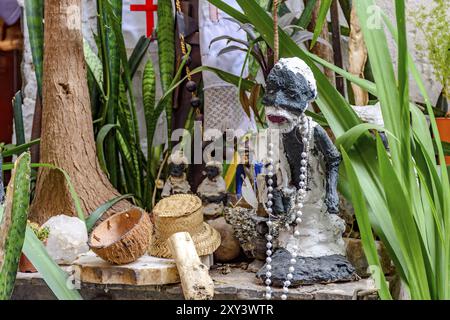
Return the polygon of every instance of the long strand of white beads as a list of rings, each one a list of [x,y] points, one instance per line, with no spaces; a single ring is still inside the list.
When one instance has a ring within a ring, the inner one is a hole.
[[[300,120],[299,127],[302,139],[303,146],[303,150],[301,154],[301,160],[299,190],[296,199],[296,213],[292,220],[294,220],[297,226],[302,222],[301,218],[303,214],[302,210],[307,190],[307,177],[309,154],[309,143],[312,137],[311,122],[303,113]],[[266,205],[269,216],[268,222],[267,223],[269,230],[268,234],[266,236],[267,241],[266,276],[266,299],[270,300],[272,297],[271,278],[272,246],[272,240],[271,229],[273,224],[271,220],[273,191],[273,180],[271,179],[274,174],[273,171],[273,143],[269,143],[268,173],[269,179],[267,183],[268,185],[268,201]],[[287,275],[287,279],[283,284],[283,293],[280,298],[283,300],[287,300],[289,289],[295,268],[298,248],[293,248],[293,253],[292,251]],[[300,232],[294,228],[294,237],[300,237]],[[286,228],[289,230],[290,226],[287,222]]]
[[[273,211],[272,207],[273,203],[272,201],[273,197],[273,179],[274,171],[273,149],[274,145],[270,139],[268,145],[268,149],[267,170],[268,170],[267,174],[269,178],[267,182],[268,195],[267,193],[268,200],[266,204],[268,216],[267,227],[268,225],[268,232],[266,235],[267,244],[266,245],[267,250],[266,253],[266,281],[265,279],[266,289],[265,297],[268,301],[272,298],[271,277],[271,273],[272,265],[271,267],[272,257],[271,259],[272,251],[272,225],[271,216]],[[268,133],[268,140],[271,136],[270,130]]]
[[[299,128],[302,139],[303,149],[301,154],[300,169],[301,174],[299,178],[298,193],[296,199],[296,212],[292,220],[295,220],[295,225],[298,226],[302,222],[303,206],[307,191],[307,181],[309,150],[309,143],[311,140],[311,126],[310,121],[303,113],[300,120]],[[289,292],[289,289],[297,261],[297,247],[291,249],[292,250],[289,268],[289,272],[287,275],[287,279],[283,285],[283,293],[281,297],[282,300],[286,300]],[[299,237],[301,232],[294,227],[294,236]]]

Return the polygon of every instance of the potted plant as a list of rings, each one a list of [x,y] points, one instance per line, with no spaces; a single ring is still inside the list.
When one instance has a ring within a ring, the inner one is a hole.
[[[50,231],[48,227],[42,227],[35,223],[28,221],[27,223],[39,240],[45,244],[43,245],[45,245],[48,238],[49,234]],[[19,263],[19,271],[22,272],[33,273],[38,271],[36,269],[30,261],[25,255],[26,254],[22,253]]]
[[[429,60],[432,65],[434,70],[434,74],[443,87],[442,92],[437,103],[436,121],[438,128],[441,140],[445,142],[450,142],[450,112],[448,106],[448,99],[450,96],[450,21],[446,3],[447,0],[433,0],[431,9],[424,6],[420,6],[417,11],[413,12],[416,27],[423,33],[425,41],[424,45],[421,44],[416,47],[422,54],[425,59]],[[450,157],[446,157],[446,164],[450,165]]]

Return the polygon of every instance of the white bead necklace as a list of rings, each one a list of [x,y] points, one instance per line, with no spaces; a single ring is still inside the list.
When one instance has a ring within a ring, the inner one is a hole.
[[[299,185],[298,192],[295,201],[295,207],[296,213],[291,217],[291,221],[295,221],[297,226],[302,222],[301,218],[303,214],[302,210],[307,191],[308,171],[308,166],[310,142],[312,137],[311,120],[303,113],[300,117],[300,122],[298,126],[301,134],[303,146],[303,150],[301,154]],[[267,222],[268,230],[266,237],[267,242],[266,247],[267,248],[266,255],[266,281],[265,279],[266,289],[265,298],[268,300],[272,299],[272,295],[273,291],[271,285],[271,269],[273,240],[272,231],[273,223],[271,219],[272,214],[273,184],[274,169],[273,150],[274,144],[270,141],[268,145],[268,152],[267,167],[268,171],[267,174],[269,178],[267,182],[268,195],[267,193],[268,200],[266,204],[268,216],[269,217]],[[294,273],[297,255],[296,250],[299,248],[294,247],[292,252],[286,280],[283,284],[283,293],[280,298],[286,300]],[[294,228],[294,236],[299,238],[300,232]],[[291,227],[288,221],[285,226],[288,231]]]

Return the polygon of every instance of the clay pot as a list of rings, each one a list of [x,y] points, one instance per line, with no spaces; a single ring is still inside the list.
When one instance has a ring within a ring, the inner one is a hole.
[[[25,255],[23,252],[20,257],[18,269],[19,269],[19,272],[26,273],[34,273],[38,272],[37,270],[31,262]],[[43,243],[44,247],[46,245],[47,241],[46,239]]]
[[[445,118],[441,117],[443,118],[436,118],[436,121],[440,137],[442,141],[450,143],[450,118]],[[450,166],[450,156],[446,156],[446,164]]]
[[[116,214],[99,224],[91,233],[88,244],[91,249],[100,257],[106,261],[113,264],[125,264],[133,262],[145,254],[149,244],[150,236],[152,229],[152,225],[148,214],[144,211],[138,208],[132,208],[132,209]]]
[[[37,271],[33,264],[31,262],[25,255],[26,254],[22,253],[19,262],[19,272],[28,273],[36,273]]]

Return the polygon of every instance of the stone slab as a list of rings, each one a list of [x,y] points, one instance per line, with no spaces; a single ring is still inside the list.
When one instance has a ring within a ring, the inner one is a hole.
[[[180,280],[175,262],[171,259],[158,258],[146,255],[143,256],[136,261],[132,263],[124,265],[112,265],[98,257],[93,252],[89,252],[79,256],[74,263],[73,267],[75,278],[83,283],[108,284],[113,284],[134,285],[138,286],[147,285],[158,285],[178,283]]]
[[[83,282],[77,285],[84,300],[162,300],[166,299],[183,300],[183,294],[180,284],[156,285],[144,285],[140,286],[116,284],[97,284]],[[215,292],[214,299],[227,300],[262,300],[265,292],[265,287],[259,284],[254,273],[248,271],[237,265],[226,265],[226,268],[213,268],[210,273],[215,285]],[[362,279],[354,282],[310,285],[290,289],[288,300],[347,300],[358,299],[367,300],[378,299],[372,279]],[[35,300],[39,299],[46,300],[56,299],[41,277],[39,273],[28,274],[18,273],[16,284],[12,299],[19,300]],[[274,287],[274,296],[276,300],[281,296],[282,290]],[[70,269],[65,270],[70,273]]]

